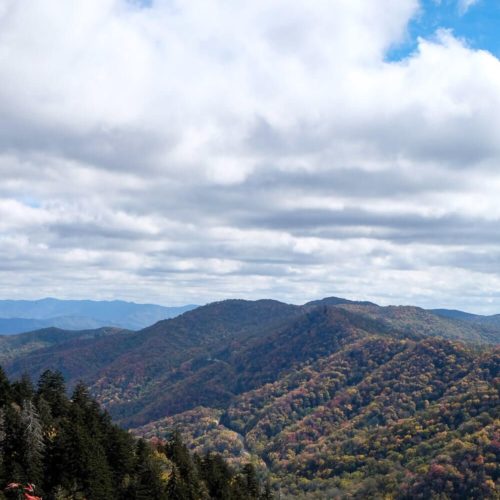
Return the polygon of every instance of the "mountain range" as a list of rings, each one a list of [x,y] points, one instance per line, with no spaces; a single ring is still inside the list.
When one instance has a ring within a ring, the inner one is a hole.
[[[282,489],[283,497],[337,498],[433,498],[433,488],[450,488],[449,498],[495,498],[500,461],[499,410],[500,325],[483,317],[464,316],[444,310],[431,311],[409,306],[380,307],[372,303],[329,298],[296,306],[272,300],[228,300],[199,307],[172,319],[163,320],[137,332],[116,328],[70,332],[53,328],[0,339],[0,362],[12,378],[27,373],[36,378],[48,368],[60,370],[71,386],[82,379],[119,424],[144,437],[163,437],[177,427],[193,449],[199,452],[218,451],[231,461],[252,460],[271,476],[274,487]]]
[[[171,318],[198,307],[194,305],[189,305],[178,307],[167,307],[151,304],[137,304],[132,302],[118,301],[64,300],[49,298],[33,301],[23,300],[0,300],[0,334],[14,334],[52,327],[68,330],[82,330],[95,329],[103,327],[115,327],[133,330],[138,330],[164,319]]]

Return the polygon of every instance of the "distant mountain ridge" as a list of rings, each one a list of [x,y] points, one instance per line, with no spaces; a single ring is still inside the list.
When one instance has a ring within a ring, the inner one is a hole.
[[[224,405],[236,394],[274,380],[281,371],[332,352],[346,334],[350,342],[359,337],[374,334],[389,338],[421,340],[431,336],[476,343],[500,344],[500,328],[491,328],[451,318],[446,318],[420,308],[408,306],[382,307],[369,303],[330,298],[300,306],[287,304],[272,300],[247,301],[234,299],[208,304],[174,318],[160,321],[142,330],[121,335],[71,336],[64,342],[52,343],[36,350],[23,348],[18,356],[11,354],[5,367],[11,376],[18,376],[27,371],[36,379],[46,368],[60,368],[70,385],[81,378],[91,385],[95,394],[122,423],[135,425],[211,401]],[[248,376],[241,376],[243,370]]]
[[[189,305],[177,307],[166,307],[153,304],[137,304],[132,302],[120,301],[62,300],[51,298],[46,298],[32,301],[24,300],[0,300],[0,334],[13,334],[26,332],[49,327],[55,327],[67,330],[78,330],[95,329],[103,327],[114,327],[134,330],[138,330],[149,326],[158,321],[174,317],[197,307],[196,305]]]
[[[496,326],[500,325],[500,314],[490,315],[482,315],[474,314],[458,310],[442,309],[432,309],[431,312],[440,316],[450,318],[457,319],[473,323],[479,323],[485,325]]]
[[[387,306],[332,297],[297,306],[273,300],[226,300],[205,305],[171,319],[162,320],[137,332],[114,329],[66,332],[54,328],[0,339],[0,363],[12,378],[27,373],[35,380],[46,369],[60,369],[71,387],[82,379],[116,422],[140,435],[164,437],[173,428],[179,428],[191,447],[199,452],[220,451],[230,460],[252,459],[270,472],[290,498],[434,498],[433,492],[424,491],[428,484],[439,490],[443,473],[452,474],[451,487],[468,488],[468,498],[496,498],[491,496],[494,463],[500,461],[500,447],[496,445],[500,407],[498,395],[500,327],[479,321],[451,318],[413,306]],[[316,496],[301,496],[304,491],[315,492]],[[396,491],[407,491],[406,496],[395,496]],[[463,477],[472,478],[465,487]]]

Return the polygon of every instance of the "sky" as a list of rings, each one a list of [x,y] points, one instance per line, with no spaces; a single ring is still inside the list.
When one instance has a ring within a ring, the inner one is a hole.
[[[48,296],[63,298],[121,299],[172,305],[207,302],[227,298],[271,298],[296,303],[331,295],[391,304],[457,308],[487,314],[500,313],[500,36],[500,0],[231,0],[36,0],[0,0],[0,298],[32,299]]]

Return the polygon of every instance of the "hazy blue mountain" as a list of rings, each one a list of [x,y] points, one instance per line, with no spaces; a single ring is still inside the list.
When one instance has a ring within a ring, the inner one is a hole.
[[[9,335],[28,332],[53,327],[59,328],[63,330],[72,330],[95,329],[107,326],[114,326],[122,328],[122,326],[105,320],[98,320],[93,318],[82,316],[59,316],[54,318],[44,319],[20,318],[0,318],[0,335]]]
[[[0,333],[1,335],[32,331],[45,328],[45,327],[49,326],[45,320],[41,320],[24,318],[0,318]]]
[[[449,309],[433,309],[429,311],[440,316],[450,318],[468,321],[475,321],[480,319],[487,318],[487,316],[483,316],[470,313],[459,310]]]
[[[69,330],[76,330],[93,329],[108,326],[137,330],[153,324],[161,320],[172,318],[197,307],[193,304],[179,307],[167,307],[151,304],[139,304],[122,301],[63,300],[49,298],[33,301],[21,300],[0,300],[0,334],[14,334],[42,328],[53,327]]]
[[[489,331],[497,331],[500,326],[500,314],[490,315],[478,315],[458,310],[440,309],[433,309],[431,312],[442,317],[458,320],[480,326]]]

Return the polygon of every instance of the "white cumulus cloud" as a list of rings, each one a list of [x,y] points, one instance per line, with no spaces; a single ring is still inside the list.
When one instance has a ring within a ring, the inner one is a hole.
[[[500,61],[487,51],[474,50],[442,29],[430,39],[420,39],[416,52],[400,62],[387,62],[385,53],[404,38],[409,21],[420,11],[417,0],[286,0],[225,1],[219,0],[156,0],[148,4],[123,0],[0,0],[0,296],[117,297],[164,303],[202,302],[227,297],[271,297],[298,302],[332,293],[373,300],[462,307],[480,311],[500,311],[500,245],[497,195],[500,179]]]

